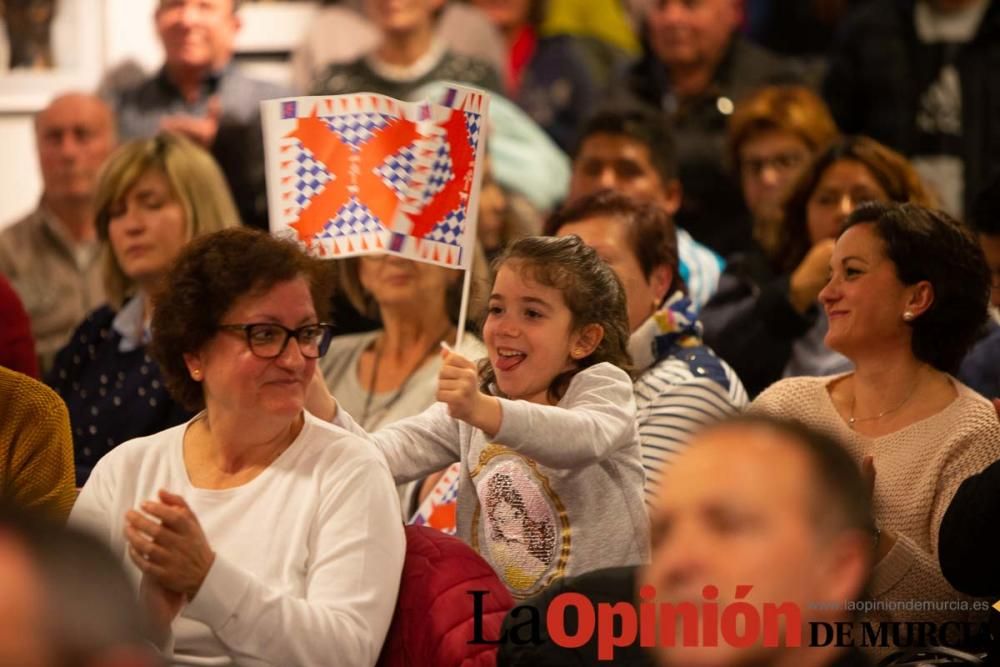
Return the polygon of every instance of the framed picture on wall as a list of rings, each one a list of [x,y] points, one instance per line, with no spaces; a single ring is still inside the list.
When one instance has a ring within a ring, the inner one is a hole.
[[[305,0],[255,0],[242,3],[240,11],[242,26],[236,38],[235,49],[236,61],[252,76],[287,86],[293,84],[290,63],[293,51],[300,45],[311,22],[317,14],[319,3]]]
[[[2,28],[0,32],[0,114],[32,113],[40,109],[57,93],[69,90],[94,89],[101,75],[104,14],[106,8],[104,0],[2,0]]]

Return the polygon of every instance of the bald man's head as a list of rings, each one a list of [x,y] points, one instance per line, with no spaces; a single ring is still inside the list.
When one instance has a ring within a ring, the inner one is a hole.
[[[717,587],[719,609],[735,601],[738,586],[753,586],[745,600],[761,610],[766,603],[793,603],[801,610],[803,624],[810,619],[846,617],[845,611],[815,612],[813,602],[854,600],[863,590],[871,560],[870,515],[866,488],[854,463],[837,443],[798,424],[758,417],[742,417],[702,431],[664,473],[661,494],[652,511],[652,559],[642,576],[642,583],[653,586],[659,602],[702,604],[705,586]],[[782,662],[781,650],[764,648],[759,645],[740,650],[724,645],[713,647],[660,647],[664,664],[692,666],[755,664],[764,659],[769,664],[807,664],[805,656],[795,655]]]
[[[106,103],[94,95],[82,93],[67,93],[56,98],[35,117],[35,134],[46,200],[58,202],[89,203],[94,196],[99,170],[116,145],[115,123],[112,112]]]

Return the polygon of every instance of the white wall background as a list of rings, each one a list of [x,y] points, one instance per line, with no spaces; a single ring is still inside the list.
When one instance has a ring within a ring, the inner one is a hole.
[[[0,228],[15,221],[34,208],[42,191],[32,126],[32,115],[60,91],[95,89],[101,77],[112,68],[126,61],[132,61],[146,71],[153,71],[162,61],[162,51],[154,30],[153,15],[158,0],[60,0],[61,30],[70,35],[75,52],[63,58],[67,68],[65,75],[0,72]],[[245,4],[242,10],[244,26],[237,43],[237,48],[258,51],[279,51],[297,43],[315,3],[302,3],[293,14],[279,4]]]

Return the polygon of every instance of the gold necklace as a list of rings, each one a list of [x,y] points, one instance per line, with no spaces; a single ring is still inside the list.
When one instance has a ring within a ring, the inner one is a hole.
[[[919,382],[913,384],[910,391],[903,401],[894,407],[883,411],[874,416],[859,418],[855,418],[856,394],[852,393],[852,399],[850,412],[850,416],[848,420],[848,425],[853,428],[856,423],[877,420],[888,414],[899,410],[908,403],[914,394]]]

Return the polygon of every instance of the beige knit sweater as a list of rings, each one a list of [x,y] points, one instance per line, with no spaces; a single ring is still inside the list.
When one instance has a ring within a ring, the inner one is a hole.
[[[910,601],[967,601],[969,611],[945,609],[940,603],[919,611],[910,609],[883,610],[864,615],[866,620],[893,621],[976,621],[986,619],[986,611],[972,612],[973,600],[953,589],[943,577],[938,561],[938,537],[941,520],[960,483],[1000,458],[1000,424],[992,404],[952,377],[958,396],[949,406],[934,415],[888,435],[872,439],[852,431],[836,410],[826,387],[838,377],[800,377],[778,381],[762,393],[752,404],[749,411],[794,418],[840,439],[860,466],[863,456],[873,455],[876,472],[873,502],[875,518],[881,529],[890,529],[899,536],[897,543],[875,568],[870,587],[872,600],[906,604]]]

